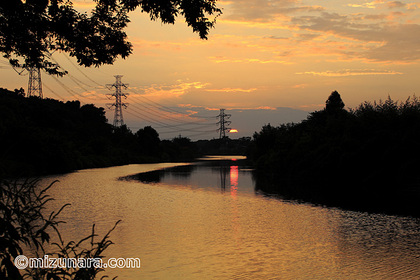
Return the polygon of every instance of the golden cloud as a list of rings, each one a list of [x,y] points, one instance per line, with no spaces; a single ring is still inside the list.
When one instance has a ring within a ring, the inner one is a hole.
[[[344,69],[346,70],[334,71],[328,71],[320,72],[312,71],[295,73],[298,74],[305,74],[317,76],[335,77],[352,76],[374,75],[400,75],[404,73],[393,71],[389,71],[385,70],[385,71],[370,69],[354,70],[348,69]]]
[[[227,62],[234,63],[257,63],[266,64],[271,63],[286,64],[290,64],[292,63],[282,60],[263,59],[255,58],[249,58],[237,59],[225,57],[209,57],[209,58],[212,62],[219,63],[223,63]]]
[[[376,1],[372,1],[374,2],[369,2],[361,4],[348,4],[349,7],[358,8],[364,8],[375,9],[377,4],[379,3]]]
[[[184,82],[178,79],[177,84],[167,85],[162,85],[154,84],[150,86],[141,88],[140,90],[145,93],[140,94],[137,90],[137,95],[145,97],[160,97],[158,98],[167,97],[179,97],[183,95],[189,91],[193,89],[201,89],[211,84],[208,83],[196,82]]]
[[[257,90],[257,88],[251,88],[247,89],[239,88],[222,88],[220,89],[206,89],[206,91],[211,92],[230,92],[228,93],[234,92],[232,93],[239,92],[245,92],[247,93],[252,92]]]

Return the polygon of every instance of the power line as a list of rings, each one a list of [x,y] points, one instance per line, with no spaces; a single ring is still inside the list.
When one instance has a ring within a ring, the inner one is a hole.
[[[65,90],[72,96],[77,100],[81,99],[76,95],[83,97],[82,98],[84,97],[82,96],[78,93],[74,91],[67,86],[63,83],[56,77],[52,75],[51,77]],[[81,102],[84,103],[86,102]]]
[[[165,115],[162,115],[160,111],[154,109],[141,104],[137,105],[138,104],[132,104],[132,106],[140,110],[144,110],[138,106],[140,106],[144,107],[144,108],[148,109],[148,114],[158,117],[160,119],[164,119],[170,122],[173,122],[179,124],[177,125],[195,126],[204,127],[212,125],[214,125],[214,123],[206,123],[193,121],[189,122],[183,121],[173,117]]]
[[[71,62],[71,60],[67,55],[63,54],[64,57],[73,65],[75,69],[79,71],[82,75],[95,84],[100,87],[102,87],[102,85],[97,82],[96,81],[92,79],[82,71],[81,71],[77,65],[76,66],[72,60]],[[88,85],[86,83],[86,85],[91,87],[95,87],[96,86]]]
[[[154,124],[155,128],[165,130],[160,133],[188,132],[197,133],[193,135],[207,134],[216,132],[218,130],[203,130],[203,128],[210,127],[218,124],[214,122],[209,122],[210,120],[218,117],[219,116],[206,117],[192,116],[161,104],[150,99],[144,96],[138,96],[138,98],[132,96],[131,99],[134,99],[140,102],[131,105],[126,112],[135,117],[148,122]],[[114,126],[120,126],[124,124],[123,113],[122,107],[127,108],[126,104],[121,101],[122,97],[127,97],[125,94],[121,93],[121,87],[127,88],[128,85],[122,84],[120,80],[122,76],[116,76],[116,82],[112,85],[107,85],[108,88],[115,87],[115,93],[110,95],[115,97],[115,102],[111,104],[106,104],[110,108],[114,108]],[[75,77],[67,72],[70,79],[78,86],[87,92],[89,90],[82,85],[96,88],[98,87],[86,83]],[[53,77],[68,93],[77,99],[80,99],[77,96],[84,98],[91,99],[89,97],[83,96],[71,89],[55,77]],[[93,83],[102,86],[83,72],[66,56],[65,57],[83,76]],[[176,116],[175,114],[194,119],[198,119],[200,120],[189,121],[183,120]],[[54,59],[58,66],[65,70],[58,62]],[[135,92],[138,91],[134,88],[129,88]],[[52,91],[56,95],[63,99],[61,96]]]
[[[148,101],[144,103],[153,104],[160,110],[171,113],[175,113],[185,115],[185,113],[183,112],[178,111],[171,108],[158,103],[144,96],[140,96],[138,97],[146,100]],[[195,118],[204,119],[212,119],[217,117],[218,116],[204,117],[198,116],[194,116]],[[140,94],[135,88],[128,88],[134,92]]]
[[[171,108],[158,103],[143,96],[139,97],[148,101],[146,102],[143,101],[139,104],[145,108],[158,114],[159,117],[170,120],[171,118],[175,122],[186,124],[195,124],[200,125],[199,122],[189,122],[181,121],[177,119],[170,115],[163,118],[162,111],[172,114],[177,113],[185,116],[186,114],[178,111]],[[72,75],[67,71],[69,78],[74,82],[80,87],[86,91],[89,91],[80,84],[83,84],[90,87],[98,88],[91,85],[89,85],[78,79]],[[89,77],[74,64],[67,56],[63,54],[66,59],[84,76],[92,82],[102,87],[102,85],[97,82]],[[142,105],[143,103],[152,104],[156,105],[156,106],[159,111],[153,109]],[[193,118],[212,119],[216,117],[205,117],[193,116]],[[66,71],[53,57],[50,58],[61,68]],[[138,93],[135,88],[129,88],[134,91]],[[89,99],[89,97],[83,97]],[[136,99],[138,98],[133,98]],[[206,125],[208,124],[203,124]]]
[[[66,99],[65,99],[60,95],[53,90],[43,82],[42,85],[45,87],[55,95],[59,98],[64,101],[66,101]]]
[[[144,121],[146,121],[156,125],[155,128],[158,129],[167,129],[171,130],[166,133],[170,133],[182,131],[201,132],[204,132],[195,129],[189,128],[185,128],[184,129],[182,125],[175,125],[167,124],[158,120],[154,119],[149,116],[142,113],[136,110],[135,110],[130,106],[126,112],[133,116],[134,116]],[[132,112],[134,111],[135,113]],[[211,124],[214,125],[216,124]]]
[[[87,92],[90,91],[83,86],[84,85],[90,87],[96,88],[95,86],[89,85],[85,83],[79,79],[75,77],[63,67],[59,64],[57,60],[51,56],[49,58],[53,60],[60,68],[64,70],[67,74],[66,76],[68,76],[74,83],[85,91]],[[91,99],[93,99],[89,97],[85,96],[84,97],[84,98]],[[87,78],[88,76],[86,75],[82,72]],[[78,70],[81,72],[81,71],[79,68]],[[66,55],[65,57],[68,59]],[[78,95],[82,96],[79,94],[78,94]]]

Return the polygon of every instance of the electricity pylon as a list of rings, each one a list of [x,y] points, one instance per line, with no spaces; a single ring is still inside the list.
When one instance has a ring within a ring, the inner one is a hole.
[[[41,98],[43,98],[42,88],[41,75],[40,69],[36,67],[31,67],[26,69],[29,73],[28,91],[27,96],[37,96]]]
[[[113,125],[116,127],[120,127],[125,124],[124,123],[122,109],[122,107],[127,108],[128,104],[124,103],[122,103],[121,98],[122,97],[123,97],[127,98],[126,94],[122,93],[121,89],[123,88],[121,87],[127,88],[128,84],[122,84],[121,79],[122,75],[115,75],[116,81],[114,84],[110,84],[106,85],[109,90],[111,90],[114,86],[115,88],[115,93],[111,94],[106,94],[112,97],[115,97],[115,103],[110,103],[106,104],[110,110],[113,107],[115,107],[114,120]]]
[[[231,116],[231,114],[225,114],[225,109],[220,109],[220,113],[217,117],[219,118],[219,122],[216,124],[220,124],[220,128],[218,129],[220,133],[220,139],[225,138],[226,136],[226,131],[230,129],[230,128],[227,126],[231,124],[231,121],[226,121],[227,118],[228,120]]]

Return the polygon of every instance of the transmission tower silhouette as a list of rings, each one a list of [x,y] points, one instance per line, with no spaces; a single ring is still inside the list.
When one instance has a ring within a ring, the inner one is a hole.
[[[122,103],[121,98],[122,97],[123,97],[127,98],[126,94],[122,93],[121,89],[123,88],[121,87],[127,88],[128,84],[122,84],[121,79],[122,75],[115,75],[116,81],[114,84],[108,84],[106,85],[109,90],[112,90],[112,88],[115,88],[115,93],[106,95],[112,96],[108,98],[116,97],[115,98],[115,103],[110,103],[106,104],[110,110],[113,106],[114,108],[115,106],[114,119],[113,125],[116,127],[120,127],[125,124],[124,123],[122,109],[122,107],[127,108],[128,104],[124,103]]]
[[[218,116],[217,117],[219,118],[219,122],[216,124],[220,124],[220,128],[218,129],[220,133],[220,139],[225,138],[226,136],[226,131],[230,129],[230,128],[227,126],[231,124],[231,121],[229,121],[225,120],[231,118],[231,114],[225,114],[225,109],[220,109],[220,112]]]
[[[41,75],[40,69],[36,67],[31,67],[26,69],[29,73],[28,91],[27,96],[37,96],[41,98],[43,98],[42,88]]]

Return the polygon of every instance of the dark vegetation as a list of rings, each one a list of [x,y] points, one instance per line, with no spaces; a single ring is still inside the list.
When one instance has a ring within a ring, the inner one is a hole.
[[[251,137],[242,137],[238,139],[231,139],[227,137],[221,139],[203,140],[199,140],[195,142],[195,144],[199,154],[204,155],[245,155],[249,146],[251,142]]]
[[[20,176],[26,176],[69,171],[73,169],[122,163],[130,159],[132,155],[123,145],[131,143],[135,137],[125,129],[113,129],[106,121],[103,109],[90,105],[80,106],[80,102],[70,102],[64,103],[51,99],[25,98],[23,90],[8,91],[0,88],[0,178]],[[97,240],[97,235],[93,226],[91,235],[77,242],[73,241],[67,242],[61,239],[58,225],[63,222],[58,219],[58,215],[67,205],[49,215],[45,211],[46,204],[52,199],[47,193],[52,184],[46,188],[39,186],[36,180],[0,180],[0,279],[93,279],[104,269],[97,267],[66,269],[59,268],[51,269],[46,268],[18,270],[13,262],[18,255],[44,256],[74,258],[103,258],[103,251],[113,243],[108,239],[112,229],[101,239]],[[52,240],[51,235],[57,236]],[[44,250],[47,244],[48,251]]]
[[[300,123],[277,126],[265,125],[260,132],[254,134],[254,140],[248,156],[255,162],[257,188],[269,193],[277,193],[286,198],[303,199],[311,202],[357,209],[415,215],[420,215],[420,172],[418,172],[420,153],[418,147],[420,139],[420,101],[415,97],[399,103],[388,97],[388,100],[373,103],[365,102],[355,109],[347,111],[338,92],[333,92],[328,99],[324,110],[314,112],[305,120]]]
[[[185,138],[178,138],[173,140],[161,141],[157,132],[152,127],[146,127],[133,133],[125,126],[116,128],[107,123],[104,109],[88,104],[83,106],[77,101],[70,101],[65,103],[52,99],[42,99],[35,97],[25,98],[22,90],[9,91],[4,89],[0,89],[0,145],[2,149],[0,155],[0,176],[6,177],[21,176],[28,176],[66,172],[79,169],[136,163],[160,161],[166,160],[170,161],[191,159],[195,156],[191,141]]]
[[[25,98],[23,89],[12,91],[0,88],[0,177],[7,178],[23,176],[31,176],[67,172],[80,169],[111,166],[135,163],[171,161],[190,161],[205,154],[244,154],[251,139],[243,138],[237,140],[225,139],[202,140],[194,142],[184,137],[177,137],[171,140],[160,140],[159,135],[153,127],[147,126],[134,133],[125,126],[117,128],[107,123],[104,109],[96,107],[92,104],[82,105],[77,101],[69,101],[65,103],[52,99],[42,99],[35,97]]]
[[[55,280],[65,279],[70,280],[78,280],[95,279],[104,269],[100,267],[88,265],[65,269],[59,266],[55,268],[28,268],[24,270],[20,270],[15,266],[14,261],[19,255],[24,255],[43,259],[46,254],[51,258],[97,259],[98,261],[104,257],[104,252],[112,243],[109,239],[110,234],[118,223],[101,239],[97,240],[97,236],[94,224],[90,235],[77,242],[73,241],[65,242],[61,237],[59,231],[59,224],[64,222],[58,219],[58,215],[67,205],[48,215],[44,211],[47,203],[53,199],[46,193],[54,183],[45,188],[40,187],[37,180],[28,180],[23,182],[0,181],[0,279],[20,280],[18,279]],[[53,234],[57,238],[50,238]]]

